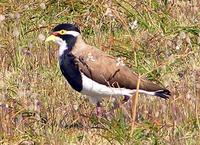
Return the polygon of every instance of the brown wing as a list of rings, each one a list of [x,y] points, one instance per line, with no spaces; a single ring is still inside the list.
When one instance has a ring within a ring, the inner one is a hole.
[[[100,50],[99,50],[95,48],[89,47],[83,51],[78,52],[74,55],[76,56],[78,60],[78,64],[80,68],[81,73],[82,72],[88,77],[101,84],[114,87],[119,87],[131,89],[136,89],[138,77],[138,75],[134,73],[127,67],[118,60],[106,54]],[[147,80],[143,79],[140,82],[140,89],[146,90],[149,91],[155,91],[159,90],[163,88]]]

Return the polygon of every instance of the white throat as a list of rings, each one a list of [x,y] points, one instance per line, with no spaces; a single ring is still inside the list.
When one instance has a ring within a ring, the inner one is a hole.
[[[60,45],[59,50],[59,56],[61,56],[65,53],[63,52],[68,49],[67,45],[65,41],[62,41],[64,42],[58,45]]]

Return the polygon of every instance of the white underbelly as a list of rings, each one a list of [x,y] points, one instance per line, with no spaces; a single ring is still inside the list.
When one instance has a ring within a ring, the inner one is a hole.
[[[83,88],[81,92],[81,93],[89,96],[98,97],[115,97],[124,95],[131,96],[132,96],[132,94],[136,91],[124,88],[116,88],[107,86],[94,81],[86,76],[82,73],[81,72],[82,78],[82,80]]]

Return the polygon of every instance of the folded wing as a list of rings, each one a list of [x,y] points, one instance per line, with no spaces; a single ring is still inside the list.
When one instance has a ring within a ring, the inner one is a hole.
[[[80,71],[86,75],[88,77],[101,84],[108,86],[114,87],[118,87],[130,89],[136,89],[138,79],[138,75],[134,73],[119,60],[117,60],[114,58],[106,54],[100,50],[90,47],[92,48],[88,48],[83,51],[76,53],[76,56],[78,61],[77,62],[80,68]],[[161,90],[166,90],[166,89],[146,79],[141,79],[140,84],[140,89],[146,91],[153,92]]]

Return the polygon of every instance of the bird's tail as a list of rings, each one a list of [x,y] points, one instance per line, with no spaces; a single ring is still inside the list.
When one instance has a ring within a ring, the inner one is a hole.
[[[154,95],[165,99],[169,99],[169,96],[171,96],[171,92],[169,90],[165,89],[156,91],[155,90],[155,94]]]
[[[159,97],[164,99],[168,99],[171,95],[171,92],[167,89],[166,88],[156,84],[148,80],[143,80],[145,79],[141,80],[140,87],[141,91],[142,89],[144,93],[150,95]]]
[[[140,89],[139,88],[138,92],[143,94],[152,95],[150,96],[155,96],[165,99],[169,99],[170,95],[171,97],[171,92],[169,90],[165,89],[161,89],[154,91],[148,91]],[[130,90],[125,92],[127,93],[123,95],[125,95],[130,97],[130,96],[134,95],[137,91],[136,88],[135,90]]]

